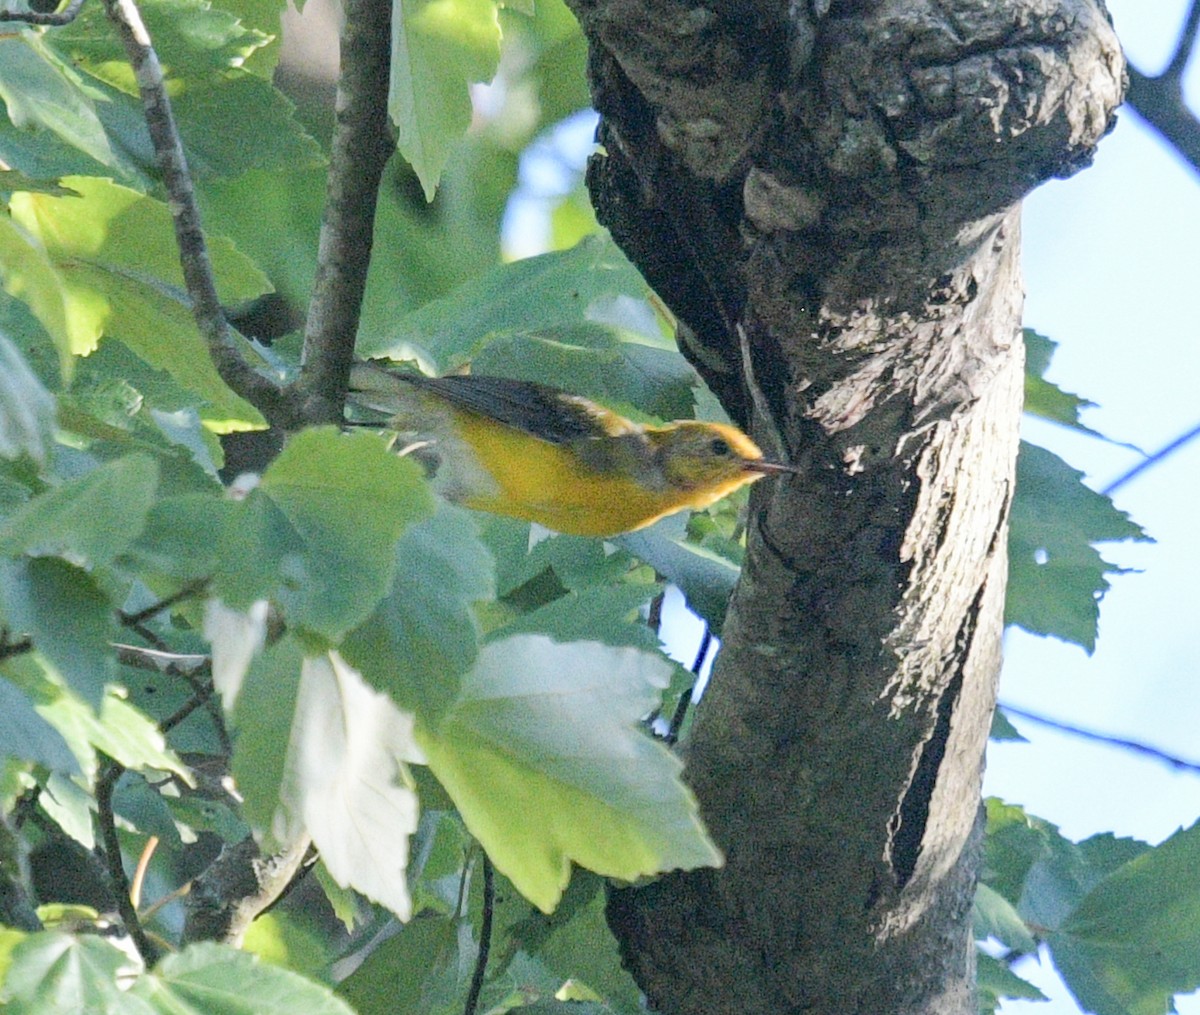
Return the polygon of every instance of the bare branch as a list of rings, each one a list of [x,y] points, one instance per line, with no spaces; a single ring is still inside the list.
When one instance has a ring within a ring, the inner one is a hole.
[[[481,860],[483,879],[483,906],[479,948],[468,995],[463,1008],[464,1015],[475,1015],[485,976],[490,951],[495,897],[493,869],[492,864],[486,853],[481,850]]]
[[[1180,82],[1193,52],[1200,27],[1200,0],[1191,0],[1187,15],[1175,51],[1161,76]]]
[[[1196,171],[1200,173],[1200,124],[1185,104],[1178,81],[1163,76],[1148,77],[1130,65],[1129,78],[1128,102]]]
[[[1129,83],[1127,101],[1196,171],[1200,173],[1200,123],[1185,102],[1182,85],[1182,78],[1193,53],[1200,29],[1200,0],[1192,0],[1172,58],[1160,74],[1151,77],[1131,65],[1128,69]]]
[[[387,96],[390,62],[391,4],[385,0],[347,0],[341,40],[341,69],[336,102],[336,120],[314,287],[306,328],[301,386],[308,397],[308,413],[312,419],[334,422],[341,420],[371,252],[376,204],[380,178],[394,147],[388,131]]]
[[[85,0],[71,0],[70,4],[61,11],[43,13],[31,11],[24,12],[0,10],[0,22],[21,22],[34,25],[55,26],[65,25],[75,20],[83,6]]]
[[[1200,437],[1200,423],[1197,424],[1143,460],[1107,485],[1101,492],[1106,496],[1110,496],[1145,471],[1157,465],[1194,440]]]
[[[113,793],[117,782],[126,769],[112,758],[105,758],[95,789],[98,820],[100,825],[107,867],[117,899],[118,910],[126,929],[147,967],[152,966],[158,957],[158,949],[148,938],[142,925],[132,899],[130,882],[124,870],[119,839],[117,835],[113,805]]]
[[[119,610],[118,619],[124,625],[133,627],[185,600],[200,594],[206,587],[208,583],[208,578],[190,581],[186,583],[174,594],[156,602],[145,608],[130,614]]]
[[[103,0],[106,12],[115,25],[138,82],[148,128],[171,208],[183,274],[197,324],[220,375],[235,391],[257,406],[272,423],[287,428],[302,422],[294,396],[254,368],[242,357],[219,300],[188,166],[171,108],[161,66],[134,0]]]
[[[187,912],[182,943],[211,940],[237,945],[252,921],[284,892],[303,863],[311,844],[311,838],[306,832],[275,855],[264,858],[251,835],[233,846],[226,846],[215,862],[195,881],[187,898]]]
[[[1086,729],[1001,703],[1000,707],[1006,715],[1029,721],[1037,724],[1078,738],[1096,742],[1140,754],[1163,762],[1178,770],[1200,773],[1200,763],[1184,759],[1147,744]]]

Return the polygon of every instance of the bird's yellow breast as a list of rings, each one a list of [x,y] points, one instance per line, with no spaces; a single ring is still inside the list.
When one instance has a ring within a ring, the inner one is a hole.
[[[482,467],[493,477],[497,490],[467,493],[460,502],[477,509],[505,514],[533,521],[560,532],[589,536],[607,536],[646,526],[666,514],[690,504],[687,491],[643,489],[630,475],[586,469],[571,446],[542,441],[528,434],[469,413],[457,413],[459,436],[470,446]]]

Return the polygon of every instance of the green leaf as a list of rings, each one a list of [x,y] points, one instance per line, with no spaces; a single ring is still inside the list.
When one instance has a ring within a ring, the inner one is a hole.
[[[1004,963],[985,953],[979,952],[977,956],[977,988],[981,1015],[994,1015],[1002,998],[1022,999],[1036,1001],[1048,1000],[1040,990],[1011,971]]]
[[[227,498],[218,489],[206,494],[201,493],[162,498],[155,502],[148,513],[142,530],[129,548],[128,553],[140,567],[183,581],[201,578],[246,562],[225,553],[233,532],[253,510]],[[258,589],[270,579],[264,579],[250,590],[251,599],[256,598]]]
[[[623,967],[616,941],[608,926],[605,913],[606,893],[601,879],[586,872],[576,872],[572,878],[559,908],[550,917],[529,910],[527,904],[518,899],[513,907],[518,910],[515,919],[508,920],[503,932],[513,945],[534,956],[559,978],[559,985],[568,980],[583,984],[598,994],[616,1011],[635,1013],[642,1011],[639,987]]]
[[[192,782],[191,774],[168,747],[156,724],[126,701],[118,690],[109,688],[97,713],[74,695],[59,688],[41,695],[35,705],[38,713],[60,732],[77,758],[86,779],[92,779],[96,769],[95,751],[100,751],[133,771],[172,772],[188,783]]]
[[[72,689],[93,706],[100,705],[106,685],[115,678],[115,663],[108,645],[116,633],[113,605],[92,576],[80,568],[54,557],[0,561],[0,602],[5,624],[13,633],[30,637],[37,652]]]
[[[1090,653],[1095,645],[1100,600],[1110,586],[1106,576],[1124,571],[1105,561],[1092,544],[1103,541],[1148,539],[1143,530],[1107,498],[1084,485],[1082,475],[1046,449],[1022,442],[1017,463],[1017,482],[1012,511],[1009,545],[1010,569],[1005,621],[1037,634],[1047,634],[1078,644]]]
[[[477,524],[470,513],[440,501],[433,516],[406,529],[395,546],[396,568],[392,589],[369,619],[345,638],[339,650],[343,657],[360,672],[370,685],[388,694],[399,706],[419,715],[424,722],[435,723],[457,692],[458,680],[476,660],[479,632],[472,605],[494,596],[493,559],[479,539]]]
[[[467,825],[502,871],[526,897],[545,912],[554,908],[569,877],[571,860],[603,875],[628,880],[664,870],[719,864],[722,857],[701,826],[694,797],[679,779],[681,764],[667,749],[640,732],[638,721],[653,708],[672,671],[666,660],[653,654],[586,643],[560,645],[540,636],[518,636],[484,646],[458,697],[436,729],[418,728],[418,740],[435,775],[454,799]]]
[[[166,956],[152,971],[139,978],[130,992],[132,997],[144,1003],[149,1011],[163,1015],[342,1015],[355,1015],[354,1011],[327,988],[294,972],[264,963],[255,956],[228,946],[208,942],[192,945],[178,953]]]
[[[131,454],[98,467],[80,478],[67,482],[28,501],[0,529],[0,554],[58,554],[85,561],[94,566],[109,563],[129,546],[142,530],[154,499],[158,481],[158,469],[153,459],[144,454]]]
[[[1200,866],[1200,823],[1177,833],[1158,846],[1145,851],[1119,867],[1092,888],[1048,939],[1055,964],[1082,1006],[1098,1015],[1157,1015],[1169,1009],[1172,996],[1200,988],[1200,888],[1195,875]]]
[[[1025,924],[1051,930],[1057,928],[1089,890],[1110,872],[1149,849],[1145,844],[1131,839],[1117,839],[1110,835],[1096,836],[1077,844],[1063,837],[1055,826],[1044,820],[1029,815],[1020,807],[990,799],[986,802],[988,818],[984,882],[1015,906]]]
[[[423,759],[413,739],[413,716],[398,710],[387,697],[371,690],[336,654],[305,658],[281,793],[281,806],[310,831],[327,870],[339,885],[352,887],[407,921],[413,912],[407,885],[408,839],[417,828],[418,802],[405,764]]]
[[[38,714],[29,698],[9,681],[0,676],[0,726],[4,731],[4,737],[0,744],[0,756],[31,761],[43,765],[52,770],[69,774],[80,770],[77,762],[60,733]]]
[[[9,338],[0,333],[0,458],[13,459],[25,455],[40,464],[44,463],[48,452],[53,444],[55,423],[55,400],[30,369]],[[4,219],[0,217],[0,233],[2,235]]]
[[[233,13],[213,7],[201,0],[149,0],[138,6],[160,61],[170,69],[170,80],[175,92],[184,92],[179,83],[215,77],[221,72],[236,71],[254,51],[270,41],[269,35],[246,27]],[[49,45],[55,50],[70,57],[76,67],[136,97],[137,83],[119,38],[101,9],[94,10],[85,6],[76,18],[49,35]]]
[[[684,514],[666,518],[649,528],[617,537],[614,542],[654,568],[656,572],[680,589],[690,609],[705,621],[716,635],[720,633],[730,596],[740,574],[740,568],[725,557],[686,539],[687,518]]]
[[[140,7],[161,62],[168,68],[173,110],[181,135],[186,139],[189,169],[196,180],[236,176],[255,166],[281,169],[320,162],[320,149],[295,118],[292,106],[268,79],[246,71],[243,64],[271,40],[269,35],[247,27],[232,14],[196,0],[152,0]],[[110,139],[119,140],[130,150],[140,145],[145,135],[136,83],[121,44],[102,10],[85,7],[76,20],[48,36],[49,46],[83,72],[92,75],[91,90],[106,93],[98,111]]]
[[[694,413],[693,391],[699,380],[694,370],[677,351],[646,345],[633,333],[603,324],[587,323],[531,333],[505,332],[492,336],[471,360],[473,372],[547,384],[596,400],[628,415],[665,419],[690,418]]]
[[[459,997],[461,960],[458,930],[454,920],[428,914],[419,916],[375,947],[360,966],[338,986],[338,994],[346,998],[360,1015],[391,1015],[402,1012],[438,1012],[438,1002],[446,1003]]]
[[[53,264],[61,268],[70,307],[67,314],[84,313],[89,327],[73,332],[71,352],[82,355],[93,351],[102,332],[121,339],[149,364],[165,370],[209,402],[216,422],[227,416],[225,429],[263,424],[260,414],[231,391],[219,377],[194,322],[185,292],[170,212],[164,203],[104,180],[70,176],[63,181],[81,196],[58,197],[43,193],[15,193],[10,203],[13,219],[42,243]],[[208,237],[209,252],[222,300],[231,303],[252,298],[270,290],[269,281],[225,239]],[[253,359],[252,347],[243,342],[243,352]]]
[[[659,647],[658,637],[641,616],[641,611],[661,589],[659,584],[621,583],[590,586],[568,592],[547,604],[522,615],[489,633],[489,640],[527,633],[546,634],[558,642],[593,641],[616,646],[629,646],[653,651]]]
[[[233,712],[233,725],[236,735],[232,764],[232,773],[239,793],[244,800],[243,813],[247,821],[261,832],[270,832],[280,802],[304,656],[302,647],[293,635],[289,633],[254,658],[243,682]]]
[[[1037,942],[1010,902],[986,884],[981,883],[977,886],[973,910],[974,935],[977,940],[984,940],[993,937],[1009,949],[1023,954],[1037,950]]]
[[[74,936],[55,931],[46,931],[27,936],[14,947],[7,975],[0,989],[0,1006],[9,1015],[46,1015],[50,1013],[114,1013],[120,1015],[146,1012],[144,1007],[125,1003],[117,982],[118,973],[130,971],[133,965],[128,956],[102,937],[95,935]]]
[[[432,200],[452,146],[466,131],[471,122],[472,108],[468,85],[491,80],[498,66],[500,51],[500,27],[494,0],[406,0],[395,5],[392,26],[392,62],[388,102],[389,112],[397,128],[397,147],[418,175],[427,200]]]
[[[43,35],[31,30],[0,35],[0,93],[11,125],[25,132],[47,132],[56,139],[126,178],[138,176],[137,167],[126,152],[113,146],[96,108],[97,92],[70,64],[52,51]],[[11,164],[29,170],[18,161]]]
[[[383,442],[371,434],[342,434],[331,426],[307,430],[294,437],[263,475],[260,488],[283,513],[304,544],[291,585],[281,592],[282,604],[290,622],[333,640],[364,621],[389,589],[396,570],[395,543],[406,527],[433,513],[433,501],[418,465],[389,451]]]
[[[0,215],[0,273],[5,291],[25,303],[53,341],[59,353],[60,373],[68,379],[73,361],[72,352],[76,347],[86,345],[90,329],[85,321],[83,325],[68,313],[69,295],[63,278],[41,245],[33,239],[7,215]],[[17,386],[10,381],[5,388]],[[6,402],[13,396],[6,395]]]
[[[1084,409],[1094,407],[1094,403],[1070,392],[1065,392],[1044,378],[1044,374],[1049,368],[1057,343],[1027,327],[1023,332],[1026,353],[1025,370],[1025,392],[1024,411],[1038,417],[1093,436],[1103,436],[1079,422],[1080,412]]]
[[[608,236],[588,238],[569,251],[555,252],[499,266],[464,284],[447,296],[430,302],[395,324],[387,341],[359,345],[361,355],[411,358],[414,349],[423,351],[444,369],[470,357],[486,337],[503,332],[548,331],[596,321],[611,323],[630,303],[644,309],[649,324],[636,330],[646,344],[654,343],[653,314],[644,302],[649,289],[640,275]],[[669,347],[660,335],[659,344]]]
[[[1001,707],[997,707],[993,715],[991,727],[988,739],[999,742],[1028,742],[1026,738],[1019,732],[1009,719]]]

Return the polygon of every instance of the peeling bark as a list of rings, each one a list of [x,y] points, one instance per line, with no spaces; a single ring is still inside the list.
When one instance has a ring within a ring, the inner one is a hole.
[[[801,477],[754,488],[746,565],[723,629],[724,646],[686,748],[687,774],[728,863],[612,893],[608,915],[629,966],[658,1010],[675,1013],[856,1012],[889,1015],[974,1012],[970,914],[979,860],[982,761],[999,667],[1007,530],[1022,388],[1017,202],[1040,181],[1084,167],[1109,126],[1124,85],[1123,61],[1104,10],[1088,0],[920,0],[689,3],[684,0],[570,0],[591,43],[591,72],[604,149],[588,173],[599,216],[679,318],[681,346],[736,419],[803,469]],[[753,376],[744,376],[737,328],[744,329]]]

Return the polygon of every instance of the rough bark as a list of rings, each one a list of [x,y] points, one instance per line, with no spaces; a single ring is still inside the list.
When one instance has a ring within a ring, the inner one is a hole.
[[[588,177],[600,217],[679,318],[681,345],[736,419],[804,470],[795,480],[758,484],[752,499],[747,562],[723,629],[724,646],[686,748],[687,774],[727,860],[723,869],[680,874],[613,893],[608,914],[628,964],[656,1008],[670,1013],[964,1013],[974,1011],[970,906],[979,867],[981,771],[999,664],[1007,527],[1022,386],[1017,202],[1039,182],[1084,167],[1111,122],[1125,81],[1121,57],[1104,10],[1087,0],[899,0],[796,3],[779,0],[570,0],[591,43],[591,71],[604,148]]]

